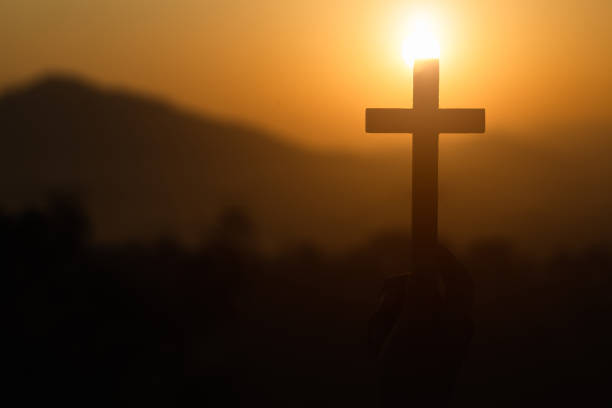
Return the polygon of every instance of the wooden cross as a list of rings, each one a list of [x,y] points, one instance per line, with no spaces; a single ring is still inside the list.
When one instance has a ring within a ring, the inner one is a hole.
[[[412,236],[413,246],[417,249],[431,248],[437,244],[438,180],[438,133],[483,133],[485,129],[485,109],[439,109],[439,59],[422,59],[415,61],[413,73],[413,109],[391,109],[370,108],[366,109],[366,133],[413,133],[412,178]]]

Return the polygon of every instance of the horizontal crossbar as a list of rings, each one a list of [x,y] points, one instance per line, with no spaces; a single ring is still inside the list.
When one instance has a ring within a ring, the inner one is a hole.
[[[485,109],[441,109],[429,111],[420,111],[413,109],[377,108],[368,108],[366,111],[366,132],[371,133],[414,133],[420,130],[432,131],[438,133],[483,133],[485,130]]]

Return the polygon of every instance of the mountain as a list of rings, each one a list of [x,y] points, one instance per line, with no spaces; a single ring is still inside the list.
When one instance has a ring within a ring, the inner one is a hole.
[[[0,178],[2,186],[2,206],[13,208],[41,202],[49,192],[57,191],[77,193],[93,220],[96,239],[103,241],[122,241],[145,240],[164,235],[176,236],[187,242],[197,242],[219,213],[229,206],[239,206],[251,216],[262,240],[270,244],[311,240],[331,245],[341,245],[361,239],[373,232],[402,218],[405,226],[409,209],[409,185],[406,173],[409,163],[401,154],[365,158],[347,154],[307,151],[253,128],[184,112],[168,104],[115,90],[102,89],[84,81],[68,77],[54,76],[8,91],[0,100]]]
[[[335,249],[356,244],[385,231],[408,228],[410,215],[410,148],[367,154],[316,151],[300,147],[247,125],[228,122],[184,111],[164,102],[119,90],[102,88],[84,80],[56,75],[8,90],[0,98],[0,207],[9,210],[44,201],[49,192],[58,191],[76,193],[92,219],[96,240],[103,242],[152,240],[162,236],[174,236],[187,243],[198,243],[225,208],[238,206],[249,215],[264,246],[294,245],[312,241]],[[612,230],[609,210],[612,206],[612,186],[606,175],[612,171],[608,157],[612,149],[612,126],[592,125],[468,136],[442,135],[440,155],[440,226],[442,238],[461,243],[492,235],[510,238],[527,246],[585,244],[607,240]]]

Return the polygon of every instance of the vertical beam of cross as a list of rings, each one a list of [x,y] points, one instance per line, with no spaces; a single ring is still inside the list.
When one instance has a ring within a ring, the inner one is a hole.
[[[415,245],[428,247],[436,244],[437,240],[438,188],[438,153],[439,135],[433,126],[424,126],[413,133],[412,172],[412,238]],[[438,60],[432,60],[429,64],[421,60],[415,62],[413,74],[413,109],[426,115],[430,115],[437,111],[439,106],[439,77]],[[434,117],[425,119],[430,123],[434,123]]]
[[[438,145],[439,133],[483,133],[485,129],[485,109],[439,109],[439,60],[435,59],[415,60],[413,75],[413,109],[366,109],[366,133],[413,133],[412,174],[412,239],[414,248],[417,252],[435,246],[438,240]]]

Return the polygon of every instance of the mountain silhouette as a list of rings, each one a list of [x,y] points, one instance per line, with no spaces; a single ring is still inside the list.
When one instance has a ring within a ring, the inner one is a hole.
[[[48,192],[58,190],[77,194],[92,217],[97,239],[104,241],[144,240],[164,234],[177,236],[188,242],[197,242],[205,230],[225,207],[237,205],[244,208],[255,221],[264,242],[316,240],[330,245],[341,244],[363,237],[390,222],[389,214],[393,214],[396,220],[409,204],[409,186],[404,176],[405,152],[378,158],[364,158],[356,155],[310,151],[291,145],[274,136],[250,127],[184,112],[168,104],[122,91],[102,89],[85,81],[66,76],[53,75],[29,85],[8,90],[0,101],[0,177],[3,186],[2,205],[13,208],[42,201]]]
[[[178,237],[183,242],[198,243],[223,209],[239,206],[253,219],[260,243],[271,247],[312,241],[331,247],[347,247],[387,230],[408,228],[410,215],[410,147],[362,154],[308,149],[245,124],[220,120],[183,110],[167,103],[118,89],[108,89],[68,75],[50,75],[26,85],[13,87],[0,96],[0,208],[12,210],[44,201],[49,192],[60,191],[76,194],[92,218],[96,240],[103,242],[153,240],[161,235]],[[609,181],[604,175],[612,171],[607,157],[612,149],[612,126],[594,124],[525,131],[518,135],[491,130],[485,136],[445,135],[441,138],[440,165],[440,232],[443,240],[447,237],[465,243],[484,236],[499,235],[533,246],[546,242],[552,246],[574,240],[580,243],[603,241],[612,233],[609,209],[612,205]]]

